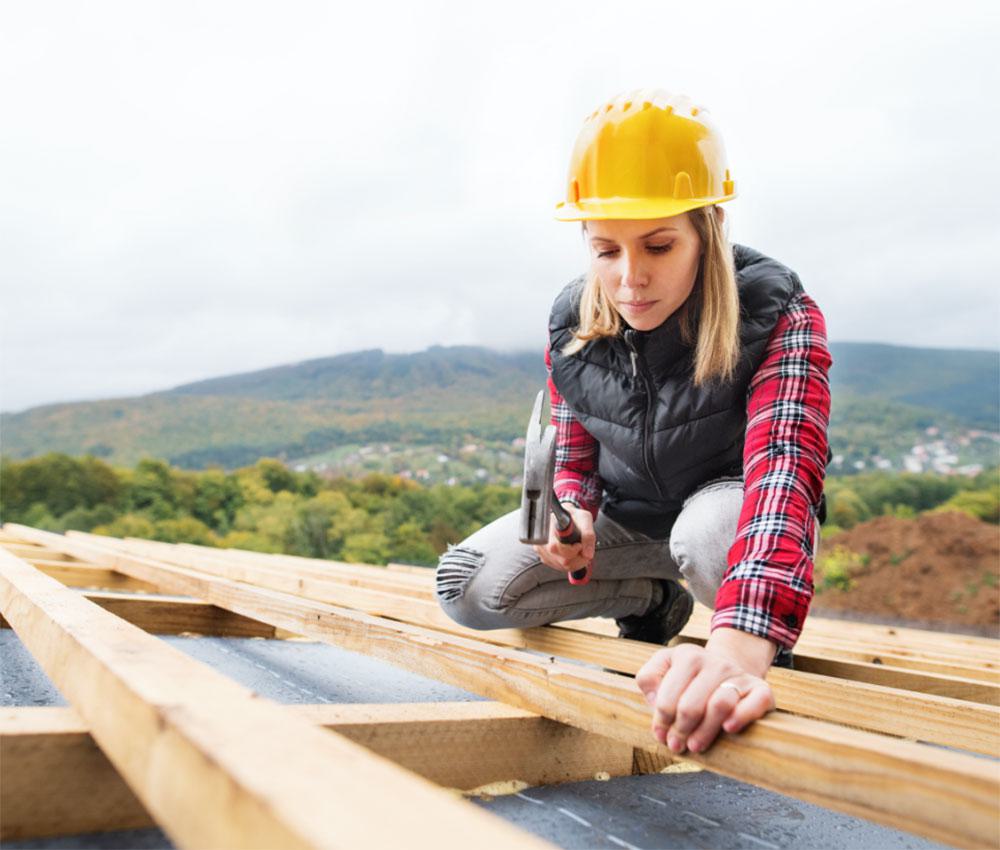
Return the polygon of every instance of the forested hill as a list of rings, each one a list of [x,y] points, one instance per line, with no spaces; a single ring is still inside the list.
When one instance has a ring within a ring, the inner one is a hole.
[[[404,444],[452,448],[469,440],[508,442],[523,434],[535,393],[544,386],[545,372],[541,352],[501,353],[477,347],[436,347],[414,354],[387,354],[379,350],[363,351],[198,382],[139,397],[42,406],[0,417],[5,456],[21,459],[54,450],[76,455],[89,453],[128,465],[145,456],[162,457],[182,467],[197,468],[216,463],[232,469],[266,455],[293,461],[324,456],[345,445]],[[832,343],[834,414],[832,425],[834,448],[861,457],[904,451],[928,426],[996,431],[1000,408],[1000,353],[993,351],[924,349],[862,343]]]
[[[500,353],[483,348],[467,346],[446,347],[434,346],[422,352],[411,354],[388,354],[379,349],[367,350],[192,383],[166,391],[166,395],[232,396],[279,401],[313,401],[317,399],[349,403],[408,398],[417,399],[428,391],[446,390],[460,402],[459,395],[523,393],[526,382],[532,385],[544,380],[545,374],[541,353]]]

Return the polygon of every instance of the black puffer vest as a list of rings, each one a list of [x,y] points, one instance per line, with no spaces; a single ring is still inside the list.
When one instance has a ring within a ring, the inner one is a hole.
[[[766,344],[780,316],[792,297],[803,290],[799,278],[792,270],[750,248],[735,244],[733,248],[741,312],[741,354],[734,377],[730,382],[711,381],[698,388],[693,385],[693,348],[680,340],[679,310],[652,331],[640,332],[625,326],[619,337],[593,340],[573,356],[561,354],[579,323],[579,300],[584,278],[578,278],[564,288],[553,305],[549,325],[553,382],[579,421],[599,442],[599,472],[605,487],[602,510],[620,524],[659,539],[667,538],[684,499],[704,482],[723,476],[741,477],[749,382],[764,358]]]

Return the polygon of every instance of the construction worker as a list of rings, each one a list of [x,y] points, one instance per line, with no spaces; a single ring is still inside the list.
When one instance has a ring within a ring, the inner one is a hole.
[[[438,602],[455,621],[475,629],[520,628],[596,616],[615,618],[620,636],[666,646],[692,615],[693,597],[713,611],[706,644],[684,643],[658,650],[635,676],[653,711],[653,736],[676,752],[705,750],[722,730],[734,733],[775,707],[766,673],[773,664],[788,667],[811,601],[813,564],[825,511],[823,483],[829,455],[829,356],[823,315],[792,270],[748,247],[728,243],[721,204],[737,195],[720,136],[705,110],[684,97],[657,90],[630,92],[603,104],[587,118],[575,145],[558,220],[582,222],[590,270],[563,288],[552,306],[545,357],[556,442],[555,492],[581,532],[581,543],[563,545],[553,529],[545,546],[518,542],[518,511],[492,522],[441,556],[437,572]],[[562,574],[588,567],[591,581],[573,585]]]

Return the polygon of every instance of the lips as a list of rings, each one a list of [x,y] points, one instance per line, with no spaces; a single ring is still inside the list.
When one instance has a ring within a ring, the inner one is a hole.
[[[619,302],[621,306],[634,313],[643,312],[653,306],[657,302],[653,301],[643,301],[639,302]]]

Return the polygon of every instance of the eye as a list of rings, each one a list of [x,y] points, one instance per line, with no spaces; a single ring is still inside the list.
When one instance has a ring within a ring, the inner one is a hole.
[[[659,254],[668,252],[672,247],[672,242],[664,245],[651,245],[647,246],[648,250],[653,253]]]
[[[613,255],[617,253],[617,249],[613,249],[597,253],[597,258],[601,258]]]

